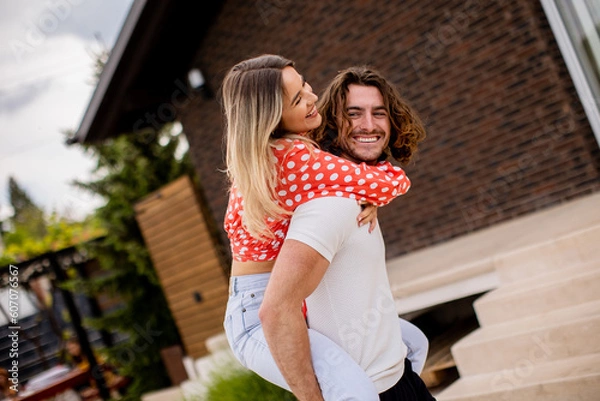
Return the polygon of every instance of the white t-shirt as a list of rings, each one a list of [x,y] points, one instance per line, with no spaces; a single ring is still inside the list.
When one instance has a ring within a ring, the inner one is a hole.
[[[297,240],[313,248],[329,261],[330,265],[318,287],[306,300],[309,326],[325,335],[342,347],[367,373],[380,393],[392,387],[402,377],[407,349],[403,342],[394,302],[389,285],[385,261],[385,248],[379,225],[372,233],[368,233],[368,224],[359,228],[356,220],[361,208],[354,199],[330,197],[312,200],[298,207],[293,215],[286,239]]]

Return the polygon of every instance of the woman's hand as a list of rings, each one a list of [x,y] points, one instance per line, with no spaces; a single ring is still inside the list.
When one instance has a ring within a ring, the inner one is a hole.
[[[369,224],[369,228],[368,230],[370,234],[376,228],[377,220],[377,206],[363,201],[358,201],[359,205],[361,205],[362,209],[357,218],[358,225],[361,226],[365,224]]]

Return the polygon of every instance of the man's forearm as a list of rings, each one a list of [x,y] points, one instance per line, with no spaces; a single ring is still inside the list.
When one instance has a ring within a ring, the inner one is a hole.
[[[271,314],[267,313],[261,314],[261,318],[264,317],[263,326],[265,336],[271,353],[291,390],[300,401],[319,401],[324,400],[314,372],[310,351],[310,346],[307,327],[299,306],[296,313],[289,313],[284,316],[276,312]]]
[[[282,374],[295,395],[300,401],[319,401],[324,400],[313,368],[307,327],[302,312],[301,306],[304,299],[313,292],[322,278],[329,264],[319,253],[301,242],[290,240],[286,240],[275,263],[259,314],[262,323],[265,336],[271,352]]]

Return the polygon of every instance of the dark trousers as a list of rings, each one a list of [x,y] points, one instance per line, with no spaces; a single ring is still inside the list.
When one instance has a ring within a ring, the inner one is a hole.
[[[381,401],[435,401],[435,399],[430,393],[422,379],[413,371],[409,360],[405,358],[405,366],[403,375],[399,381],[392,387],[379,395]]]

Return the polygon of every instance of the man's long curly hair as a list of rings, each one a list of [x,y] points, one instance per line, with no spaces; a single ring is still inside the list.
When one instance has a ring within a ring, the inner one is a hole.
[[[385,160],[390,156],[402,164],[407,164],[416,152],[418,144],[425,138],[426,132],[419,117],[399,94],[396,88],[389,83],[380,73],[366,66],[351,67],[340,72],[328,86],[320,97],[318,104],[319,111],[323,118],[321,126],[308,134],[310,138],[317,142],[321,148],[335,154],[339,155],[342,150],[339,145],[339,132],[344,132],[344,127],[352,127],[345,105],[346,105],[349,84],[377,87],[384,98],[384,104],[390,118],[391,132],[389,145],[379,160]]]

